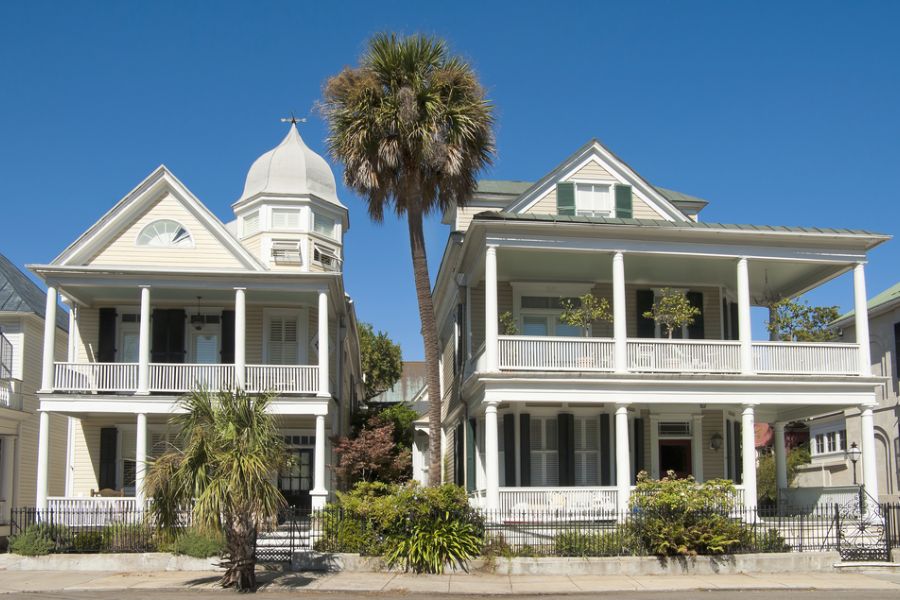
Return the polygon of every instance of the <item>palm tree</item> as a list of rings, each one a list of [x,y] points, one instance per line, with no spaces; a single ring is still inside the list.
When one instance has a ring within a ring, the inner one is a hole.
[[[476,174],[491,163],[494,152],[492,107],[471,66],[459,57],[451,56],[444,41],[420,35],[405,37],[384,33],[372,37],[358,67],[345,69],[325,82],[323,109],[329,124],[328,146],[332,155],[344,164],[344,180],[347,186],[366,198],[369,216],[376,222],[382,222],[386,208],[407,219],[414,277],[426,360],[426,381],[429,397],[430,462],[429,477],[431,485],[440,483],[441,455],[440,436],[439,349],[423,229],[423,217],[454,205],[463,206],[477,187]]]
[[[258,531],[274,523],[286,500],[273,482],[273,474],[288,463],[287,455],[274,418],[267,410],[271,397],[265,395],[253,396],[240,391],[211,393],[200,389],[180,400],[185,413],[174,416],[171,422],[180,428],[179,449],[173,448],[151,463],[145,483],[147,494],[151,499],[150,514],[160,531],[169,533],[178,532],[185,507],[193,506],[191,513],[193,525],[203,530],[222,534],[227,542],[223,565],[227,568],[221,579],[222,585],[244,591],[255,589],[256,540]]]

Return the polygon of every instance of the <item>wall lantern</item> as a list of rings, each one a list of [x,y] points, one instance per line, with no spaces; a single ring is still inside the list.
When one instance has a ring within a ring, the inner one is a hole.
[[[723,444],[723,436],[719,433],[715,433],[711,436],[709,445],[711,450],[717,451],[721,449]]]

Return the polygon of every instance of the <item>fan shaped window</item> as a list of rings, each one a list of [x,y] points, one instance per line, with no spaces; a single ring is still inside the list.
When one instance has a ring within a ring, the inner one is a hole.
[[[188,248],[193,247],[193,240],[187,229],[179,223],[173,220],[161,219],[151,223],[144,228],[139,235],[136,242],[138,246],[169,247]]]

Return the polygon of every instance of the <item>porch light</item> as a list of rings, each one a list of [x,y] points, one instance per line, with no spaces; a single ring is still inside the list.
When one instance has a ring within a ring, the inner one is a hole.
[[[846,456],[851,462],[853,466],[853,484],[857,486],[857,478],[856,465],[861,455],[861,450],[858,446],[856,442],[852,442],[846,452]]]
[[[711,450],[717,451],[721,449],[723,444],[723,436],[719,433],[714,433],[711,437],[709,446]]]
[[[205,322],[204,315],[200,314],[200,306],[201,296],[197,296],[197,303],[196,312],[191,315],[190,322],[193,327],[198,331],[202,330]]]

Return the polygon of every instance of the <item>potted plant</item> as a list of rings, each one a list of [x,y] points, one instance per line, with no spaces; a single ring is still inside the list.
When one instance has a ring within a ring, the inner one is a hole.
[[[592,293],[587,293],[576,299],[567,298],[561,301],[563,311],[560,316],[560,320],[567,325],[581,328],[583,337],[590,337],[592,323],[598,321],[613,322],[613,316],[608,299],[595,297]],[[581,346],[585,353],[576,360],[578,368],[600,368],[607,365],[601,365],[600,357],[596,347],[586,344]]]
[[[701,315],[701,310],[692,305],[683,291],[666,288],[661,288],[657,294],[650,310],[643,313],[643,317],[652,319],[666,331],[668,339],[672,339],[674,329],[692,325],[697,317]]]
[[[499,315],[500,335],[509,336],[518,335],[519,331],[518,327],[513,315],[510,311],[505,311]]]

